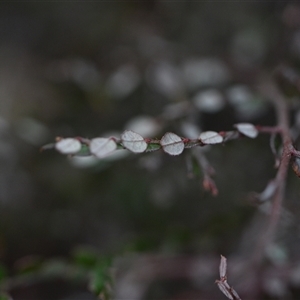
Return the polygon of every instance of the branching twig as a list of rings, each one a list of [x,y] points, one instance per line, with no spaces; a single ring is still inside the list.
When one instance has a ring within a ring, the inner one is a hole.
[[[272,241],[274,237],[280,217],[286,182],[289,163],[292,156],[299,152],[294,148],[289,128],[289,114],[287,101],[273,82],[269,80],[264,79],[259,89],[261,93],[269,99],[273,104],[275,108],[277,117],[277,128],[281,137],[283,146],[280,162],[276,176],[274,180],[276,187],[273,198],[269,221],[266,229],[259,240],[253,259],[256,264],[260,264],[264,256],[265,250]]]

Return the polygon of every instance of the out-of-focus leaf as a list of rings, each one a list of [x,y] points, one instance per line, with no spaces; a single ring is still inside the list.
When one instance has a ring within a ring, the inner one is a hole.
[[[235,125],[235,126],[239,132],[248,137],[252,138],[256,138],[258,134],[258,130],[257,129],[253,124],[249,123],[239,123]]]
[[[219,133],[212,131],[205,131],[207,132],[202,132],[199,137],[200,141],[204,144],[216,144],[221,143],[223,142],[223,138]]]
[[[250,28],[242,29],[236,32],[234,38],[233,36],[232,42],[230,47],[232,57],[235,62],[243,66],[248,65],[257,65],[262,61],[266,54],[267,45],[268,37],[266,33],[261,27],[258,28],[252,27]]]
[[[18,121],[15,128],[18,135],[24,140],[29,143],[33,145],[39,145],[47,140],[48,135],[49,137],[49,132],[46,126],[41,122],[35,119],[27,117],[24,117]]]
[[[276,183],[277,182],[273,180],[271,181],[270,181],[266,187],[263,191],[263,192],[258,195],[259,200],[262,202],[269,200],[273,197],[278,186]]]
[[[140,116],[138,116],[132,119],[126,124],[125,129],[133,131],[145,137],[154,136],[160,131],[161,127],[158,121],[152,117],[144,115]]]
[[[179,155],[183,152],[184,148],[184,144],[181,138],[177,135],[173,133],[167,132],[162,138],[160,142],[161,146],[162,146],[164,151],[169,154],[172,155]]]
[[[236,85],[229,88],[226,93],[228,101],[233,107],[236,113],[237,119],[245,121],[246,120],[251,120],[263,115],[265,112],[266,114],[268,104],[261,98],[254,93],[248,86],[244,85]]]
[[[230,103],[234,106],[242,105],[252,100],[253,96],[253,94],[247,85],[236,85],[235,86],[231,86],[227,91],[227,95],[229,103]]]
[[[74,154],[80,151],[81,147],[81,144],[77,139],[73,138],[61,138],[60,140],[56,142],[55,146],[56,150],[63,154]]]
[[[228,131],[224,132],[223,137],[224,142],[225,142],[239,138],[239,132],[238,132],[234,130],[235,131]]]
[[[130,64],[122,66],[109,78],[109,79],[106,85],[106,87],[108,91],[113,97],[118,99],[122,99],[130,95],[138,86],[140,82],[140,75],[137,69],[134,65]]]
[[[225,101],[222,95],[218,90],[214,89],[210,89],[199,93],[194,97],[193,101],[195,105],[200,111],[208,113],[215,113],[221,110],[225,105]]]
[[[180,127],[181,131],[186,138],[193,139],[198,136],[200,135],[201,131],[199,126],[193,123],[189,122],[182,122],[180,125]]]
[[[21,258],[15,262],[15,269],[21,274],[29,274],[34,272],[40,269],[41,268],[41,264],[42,262],[40,256],[30,255]]]
[[[111,277],[109,273],[109,270],[112,262],[110,258],[105,258],[97,265],[95,270],[92,275],[91,280],[89,284],[90,290],[97,295],[101,294],[104,298],[105,299],[109,299],[109,295],[110,291],[109,289],[111,282]]]
[[[165,62],[161,62],[155,65],[151,65],[147,70],[146,75],[146,79],[149,85],[153,87],[157,91],[163,95],[169,98],[175,98],[182,94],[183,90],[183,82],[181,73],[179,69],[173,65]]]
[[[76,167],[79,168],[88,168],[92,167],[96,165],[99,165],[99,161],[97,158],[97,157],[89,155],[90,156],[80,156],[76,155],[69,158],[71,164]]]
[[[90,145],[90,152],[99,158],[103,158],[107,156],[113,152],[117,149],[117,145],[115,141],[113,139],[109,138],[95,138],[91,140]]]
[[[41,147],[40,149],[41,151],[53,149],[55,148],[55,143],[51,143],[47,144]]]
[[[87,156],[91,156],[91,154],[89,146],[85,144],[81,144],[81,148],[80,151],[75,154],[77,156],[83,156],[83,157]]]
[[[224,278],[226,277],[227,269],[227,261],[226,257],[225,257],[221,255],[221,259],[219,267],[220,278]]]
[[[293,170],[298,177],[300,177],[300,159],[299,157],[295,157],[293,160],[292,165]]]
[[[76,248],[75,248],[72,255],[76,264],[86,267],[92,267],[96,265],[98,258],[96,253],[95,250],[87,247],[78,247]]]
[[[51,276],[61,276],[61,275],[66,273],[69,268],[69,266],[67,262],[61,259],[50,259],[52,260],[47,260],[43,265],[41,270],[44,275]]]
[[[178,118],[182,118],[184,116],[188,115],[192,107],[190,102],[188,101],[180,101],[182,102],[178,102],[170,104],[165,106],[163,111],[161,115],[164,120],[174,120]]]
[[[225,84],[229,81],[231,76],[227,67],[220,59],[214,58],[205,58],[203,59],[191,59],[184,63],[183,72],[186,84],[190,89],[195,89],[204,86],[219,86]]]

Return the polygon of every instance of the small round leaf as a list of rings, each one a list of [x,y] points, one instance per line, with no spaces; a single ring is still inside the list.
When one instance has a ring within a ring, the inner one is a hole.
[[[200,111],[208,113],[215,113],[219,111],[224,108],[225,104],[225,101],[221,93],[215,89],[212,89],[200,92],[194,97],[193,101],[195,105]]]
[[[258,196],[259,201],[262,202],[271,199],[271,197],[273,197],[275,193],[277,188],[278,188],[277,182],[275,180],[271,180],[273,181],[270,181],[263,191]]]
[[[219,133],[212,131],[205,131],[207,132],[202,132],[199,137],[202,143],[207,144],[216,144],[221,143],[223,142],[223,138]]]
[[[179,155],[183,152],[184,148],[184,144],[181,138],[177,135],[173,133],[167,132],[162,138],[160,142],[161,146],[162,146],[164,151],[169,154],[172,155]]]
[[[90,152],[99,158],[103,158],[107,156],[116,150],[117,146],[115,141],[113,139],[109,138],[95,138],[91,140],[90,145]]]
[[[147,144],[142,136],[135,132],[129,130],[125,130],[121,136],[123,146],[132,152],[136,153],[140,153],[144,152],[147,148],[148,145]]]
[[[236,124],[235,126],[239,132],[246,136],[250,138],[256,138],[258,134],[258,130],[257,129],[253,124],[249,123],[238,123],[240,124]]]
[[[63,138],[56,142],[55,147],[56,150],[63,154],[74,154],[80,151],[81,147],[81,144],[77,139],[73,138]]]

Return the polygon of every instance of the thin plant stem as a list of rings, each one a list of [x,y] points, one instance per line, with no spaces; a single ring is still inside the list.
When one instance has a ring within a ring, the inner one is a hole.
[[[296,150],[294,149],[289,128],[290,123],[288,105],[287,100],[272,81],[264,79],[262,84],[259,89],[261,93],[269,99],[275,107],[277,118],[277,128],[282,140],[283,147],[279,165],[275,179],[276,189],[272,200],[272,204],[269,218],[266,230],[263,233],[258,240],[258,243],[254,252],[253,261],[256,265],[260,265],[264,257],[266,248],[273,242],[280,218],[286,183],[289,164],[292,156]]]

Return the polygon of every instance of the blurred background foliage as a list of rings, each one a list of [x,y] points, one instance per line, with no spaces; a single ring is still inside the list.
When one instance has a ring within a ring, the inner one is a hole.
[[[224,299],[212,282],[218,277],[217,261],[219,256],[248,253],[257,233],[253,228],[260,222],[257,210],[249,201],[250,191],[261,191],[275,174],[268,136],[260,136],[255,140],[244,139],[204,149],[205,155],[216,171],[215,178],[220,194],[215,198],[202,189],[201,177],[189,178],[186,163],[187,150],[180,157],[170,157],[161,151],[139,155],[125,153],[103,160],[67,158],[51,151],[39,152],[41,146],[54,140],[56,136],[80,136],[89,138],[113,135],[118,137],[123,130],[132,128],[145,136],[160,137],[167,131],[194,138],[203,130],[231,130],[236,122],[248,122],[264,125],[275,125],[274,111],[255,91],[256,74],[260,69],[273,71],[279,64],[287,62],[298,69],[300,60],[300,45],[299,8],[294,3],[271,1],[254,2],[242,1],[227,2],[193,1],[117,1],[57,2],[22,1],[0,3],[0,280],[14,299],[94,299],[89,289],[100,294],[108,280],[106,269],[112,260],[116,275],[117,299]],[[299,235],[299,181],[291,175],[286,200],[287,218],[279,249],[286,259],[298,257]],[[149,273],[150,281],[128,280],[130,274],[137,276],[142,268],[145,276],[151,257],[159,258]],[[153,280],[154,267],[167,269],[173,266],[175,270]],[[30,279],[19,282],[19,275],[25,272]],[[298,95],[288,86],[285,91],[297,99]],[[212,280],[199,276],[204,268]],[[47,274],[61,274],[65,276],[48,279]],[[182,265],[192,267],[181,274]]]

